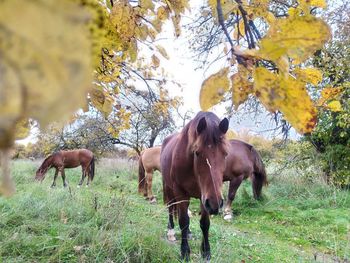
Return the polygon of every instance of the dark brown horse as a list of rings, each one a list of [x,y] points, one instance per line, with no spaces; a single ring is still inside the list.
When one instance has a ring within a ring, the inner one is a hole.
[[[81,186],[86,176],[88,176],[87,183],[87,187],[92,180],[93,180],[95,172],[95,160],[94,156],[92,152],[86,149],[77,149],[79,150],[59,151],[54,153],[47,157],[37,171],[35,179],[41,181],[45,178],[45,175],[48,170],[53,167],[56,169],[53,182],[51,187],[55,187],[56,183],[56,179],[58,175],[58,172],[60,172],[62,177],[64,187],[68,186],[67,185],[65,178],[64,168],[74,168],[82,165],[82,177],[79,186]]]
[[[173,216],[178,214],[181,231],[181,255],[183,259],[189,260],[190,250],[188,243],[189,220],[188,211],[189,202],[191,197],[197,198],[201,200],[201,214],[200,225],[203,235],[201,250],[203,258],[210,260],[210,248],[208,236],[209,228],[210,224],[209,215],[218,213],[223,204],[221,191],[223,180],[223,175],[225,168],[225,157],[227,153],[228,142],[225,137],[228,127],[228,121],[225,117],[221,122],[215,114],[208,112],[199,112],[183,129],[180,133],[172,135],[166,138],[162,144],[161,157],[161,167],[163,182],[164,201],[167,205],[169,209],[168,234],[168,240],[175,241]]]
[[[263,185],[267,185],[267,180],[266,173],[264,165],[260,156],[253,146],[239,140],[229,140],[230,145],[226,159],[226,167],[224,175],[224,181],[230,181],[227,202],[225,206],[224,213],[224,220],[230,220],[232,216],[231,204],[235,197],[237,190],[242,182],[242,181],[250,177],[252,184],[253,194],[255,199],[259,199],[261,196],[261,190]]]

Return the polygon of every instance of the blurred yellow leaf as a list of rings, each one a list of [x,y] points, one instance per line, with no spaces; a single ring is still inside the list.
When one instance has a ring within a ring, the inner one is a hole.
[[[285,117],[299,133],[306,133],[311,132],[316,124],[317,115],[317,111],[313,104],[312,100],[308,94],[304,83],[296,80],[291,77],[272,73],[268,70],[259,66],[253,71],[254,83],[254,90],[256,95],[266,107],[268,109],[273,112],[277,110],[281,111]]]
[[[154,8],[154,4],[153,4],[152,0],[140,0],[140,6],[145,9],[152,9]]]
[[[321,92],[321,96],[317,103],[317,106],[325,106],[325,103],[328,101],[333,99],[337,97],[337,95],[341,93],[343,90],[343,88],[339,87],[335,88],[331,87],[328,86],[328,87],[323,88]]]
[[[158,51],[164,58],[169,59],[169,57],[165,49],[161,45],[157,45],[156,47]]]
[[[327,5],[325,0],[301,0],[301,2],[306,4],[306,5],[315,7],[326,8]]]
[[[16,0],[6,0],[0,2],[0,67],[1,74],[0,87],[0,147],[7,147],[13,142],[15,125],[21,119],[32,118],[37,120],[44,126],[52,121],[61,120],[80,107],[84,101],[85,96],[91,85],[91,75],[92,71],[91,62],[91,45],[87,24],[90,18],[88,14],[84,8],[67,0],[58,1],[50,0],[30,0],[26,1]]]
[[[235,24],[234,28],[234,32],[233,37],[235,40],[240,39],[240,38],[245,36],[245,28],[243,19],[242,19],[237,23]]]
[[[221,6],[223,15],[225,19],[233,12],[236,10],[238,10],[238,5],[235,1],[227,0],[221,0]],[[217,0],[208,0],[208,3],[211,9],[213,17],[215,17],[217,20]]]
[[[278,19],[272,24],[265,38],[261,42],[259,51],[257,52],[258,56],[267,60],[277,61],[284,54],[295,60],[295,63],[300,63],[304,61],[318,49],[322,47],[326,41],[330,38],[330,30],[327,24],[322,20],[309,15],[307,16],[295,16],[284,19]]]
[[[310,83],[313,85],[317,85],[321,80],[322,82],[322,75],[321,71],[315,68],[307,68],[303,69],[295,69],[294,72],[297,78],[302,81],[309,83]]]
[[[241,66],[239,66],[239,72],[231,76],[232,90],[232,100],[236,110],[238,109],[239,105],[241,105],[247,99],[249,94],[253,93],[253,83],[248,80],[249,75],[248,74],[248,70]]]
[[[336,100],[332,101],[327,105],[330,110],[334,112],[337,112],[342,111],[342,107],[340,102]]]
[[[230,68],[224,68],[217,72],[218,73],[212,75],[203,82],[202,85],[200,93],[200,104],[201,108],[205,111],[209,109],[211,107],[218,103],[222,100],[224,95],[229,89],[229,80],[227,76],[229,69]]]
[[[154,67],[158,68],[160,64],[160,60],[159,59],[156,55],[152,55],[151,60],[152,58],[152,63],[154,66]]]
[[[169,16],[169,11],[166,7],[160,6],[157,10],[157,18],[161,21],[162,21],[168,18]]]
[[[16,123],[15,132],[15,139],[17,140],[24,139],[29,136],[30,132],[30,128],[28,119],[24,119],[22,120],[21,120]]]
[[[8,149],[0,149],[0,196],[11,196],[15,191],[15,187],[10,175],[10,168],[9,164],[10,154],[10,150]]]
[[[90,92],[90,96],[92,104],[100,111],[104,114],[105,117],[109,117],[108,116],[111,112],[113,108],[114,100],[108,93],[109,92],[105,92],[101,86],[97,86]]]

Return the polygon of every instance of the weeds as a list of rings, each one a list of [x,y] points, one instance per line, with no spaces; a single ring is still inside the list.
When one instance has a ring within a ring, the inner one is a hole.
[[[159,174],[154,175],[154,192],[157,196],[158,204],[152,206],[137,193],[137,184],[136,165],[131,166],[121,161],[102,160],[97,167],[97,174],[90,188],[76,188],[81,175],[79,169],[66,170],[70,189],[64,188],[59,183],[55,189],[49,189],[54,175],[50,172],[41,184],[33,180],[36,164],[29,161],[17,161],[13,163],[13,173],[17,186],[17,193],[10,199],[0,198],[0,258],[5,262],[179,262],[179,240],[174,246],[166,241],[167,210],[162,203],[161,178]],[[253,199],[250,182],[243,182],[233,203],[234,221],[225,222],[220,215],[211,219],[210,238],[212,253],[212,262],[305,262],[314,262],[315,258],[321,262],[346,262],[350,257],[350,193],[324,184],[322,180],[311,182],[301,176],[296,176],[292,170],[279,175],[274,175],[268,188],[263,189],[263,200],[258,202]],[[194,238],[190,242],[193,262],[202,262],[199,250],[202,236],[199,224],[199,200],[191,200],[190,207],[194,215],[191,219],[191,230]],[[227,196],[227,185],[223,193]]]

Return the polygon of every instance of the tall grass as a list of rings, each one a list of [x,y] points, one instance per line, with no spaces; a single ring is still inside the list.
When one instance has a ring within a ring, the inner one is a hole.
[[[158,173],[154,176],[154,184],[153,188],[159,203],[153,206],[137,194],[137,185],[136,164],[118,160],[102,160],[97,166],[95,179],[89,188],[76,188],[82,172],[80,169],[65,170],[69,181],[69,188],[63,188],[59,177],[56,189],[50,189],[54,171],[50,171],[43,183],[33,181],[35,171],[39,164],[28,161],[13,161],[13,174],[17,187],[17,193],[9,199],[0,198],[0,262],[179,262],[179,241],[172,245],[166,241],[167,212],[162,202],[161,179]],[[243,183],[233,204],[234,218],[232,222],[225,222],[220,215],[211,219],[210,240],[212,251],[212,262],[300,262],[331,262],[350,260],[350,193],[327,186],[321,181],[310,182],[302,176],[297,176],[294,171],[288,172],[272,177],[269,187],[263,190],[265,200],[258,202],[252,199],[251,184],[247,182]],[[193,199],[190,207],[194,212],[190,226],[194,238],[190,241],[192,262],[201,262],[200,251],[201,233],[198,214],[199,202]],[[176,228],[178,238],[181,232]],[[227,195],[227,186],[223,192]]]

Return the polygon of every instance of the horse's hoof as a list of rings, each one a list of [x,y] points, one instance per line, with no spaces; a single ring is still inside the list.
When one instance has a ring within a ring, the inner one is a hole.
[[[156,198],[154,197],[150,198],[150,202],[149,200],[150,204],[156,204],[157,202]]]
[[[80,188],[82,186],[78,185],[77,184],[77,188]]]
[[[175,242],[176,240],[175,234],[175,230],[173,229],[168,229],[167,236],[168,241],[171,242]]]
[[[89,185],[86,185],[86,187],[89,187]]]
[[[232,219],[232,215],[230,212],[229,214],[225,214],[224,216],[224,220],[229,221],[233,220]]]
[[[187,238],[189,239],[187,240],[192,240],[193,238],[193,237],[192,233],[188,233]]]

